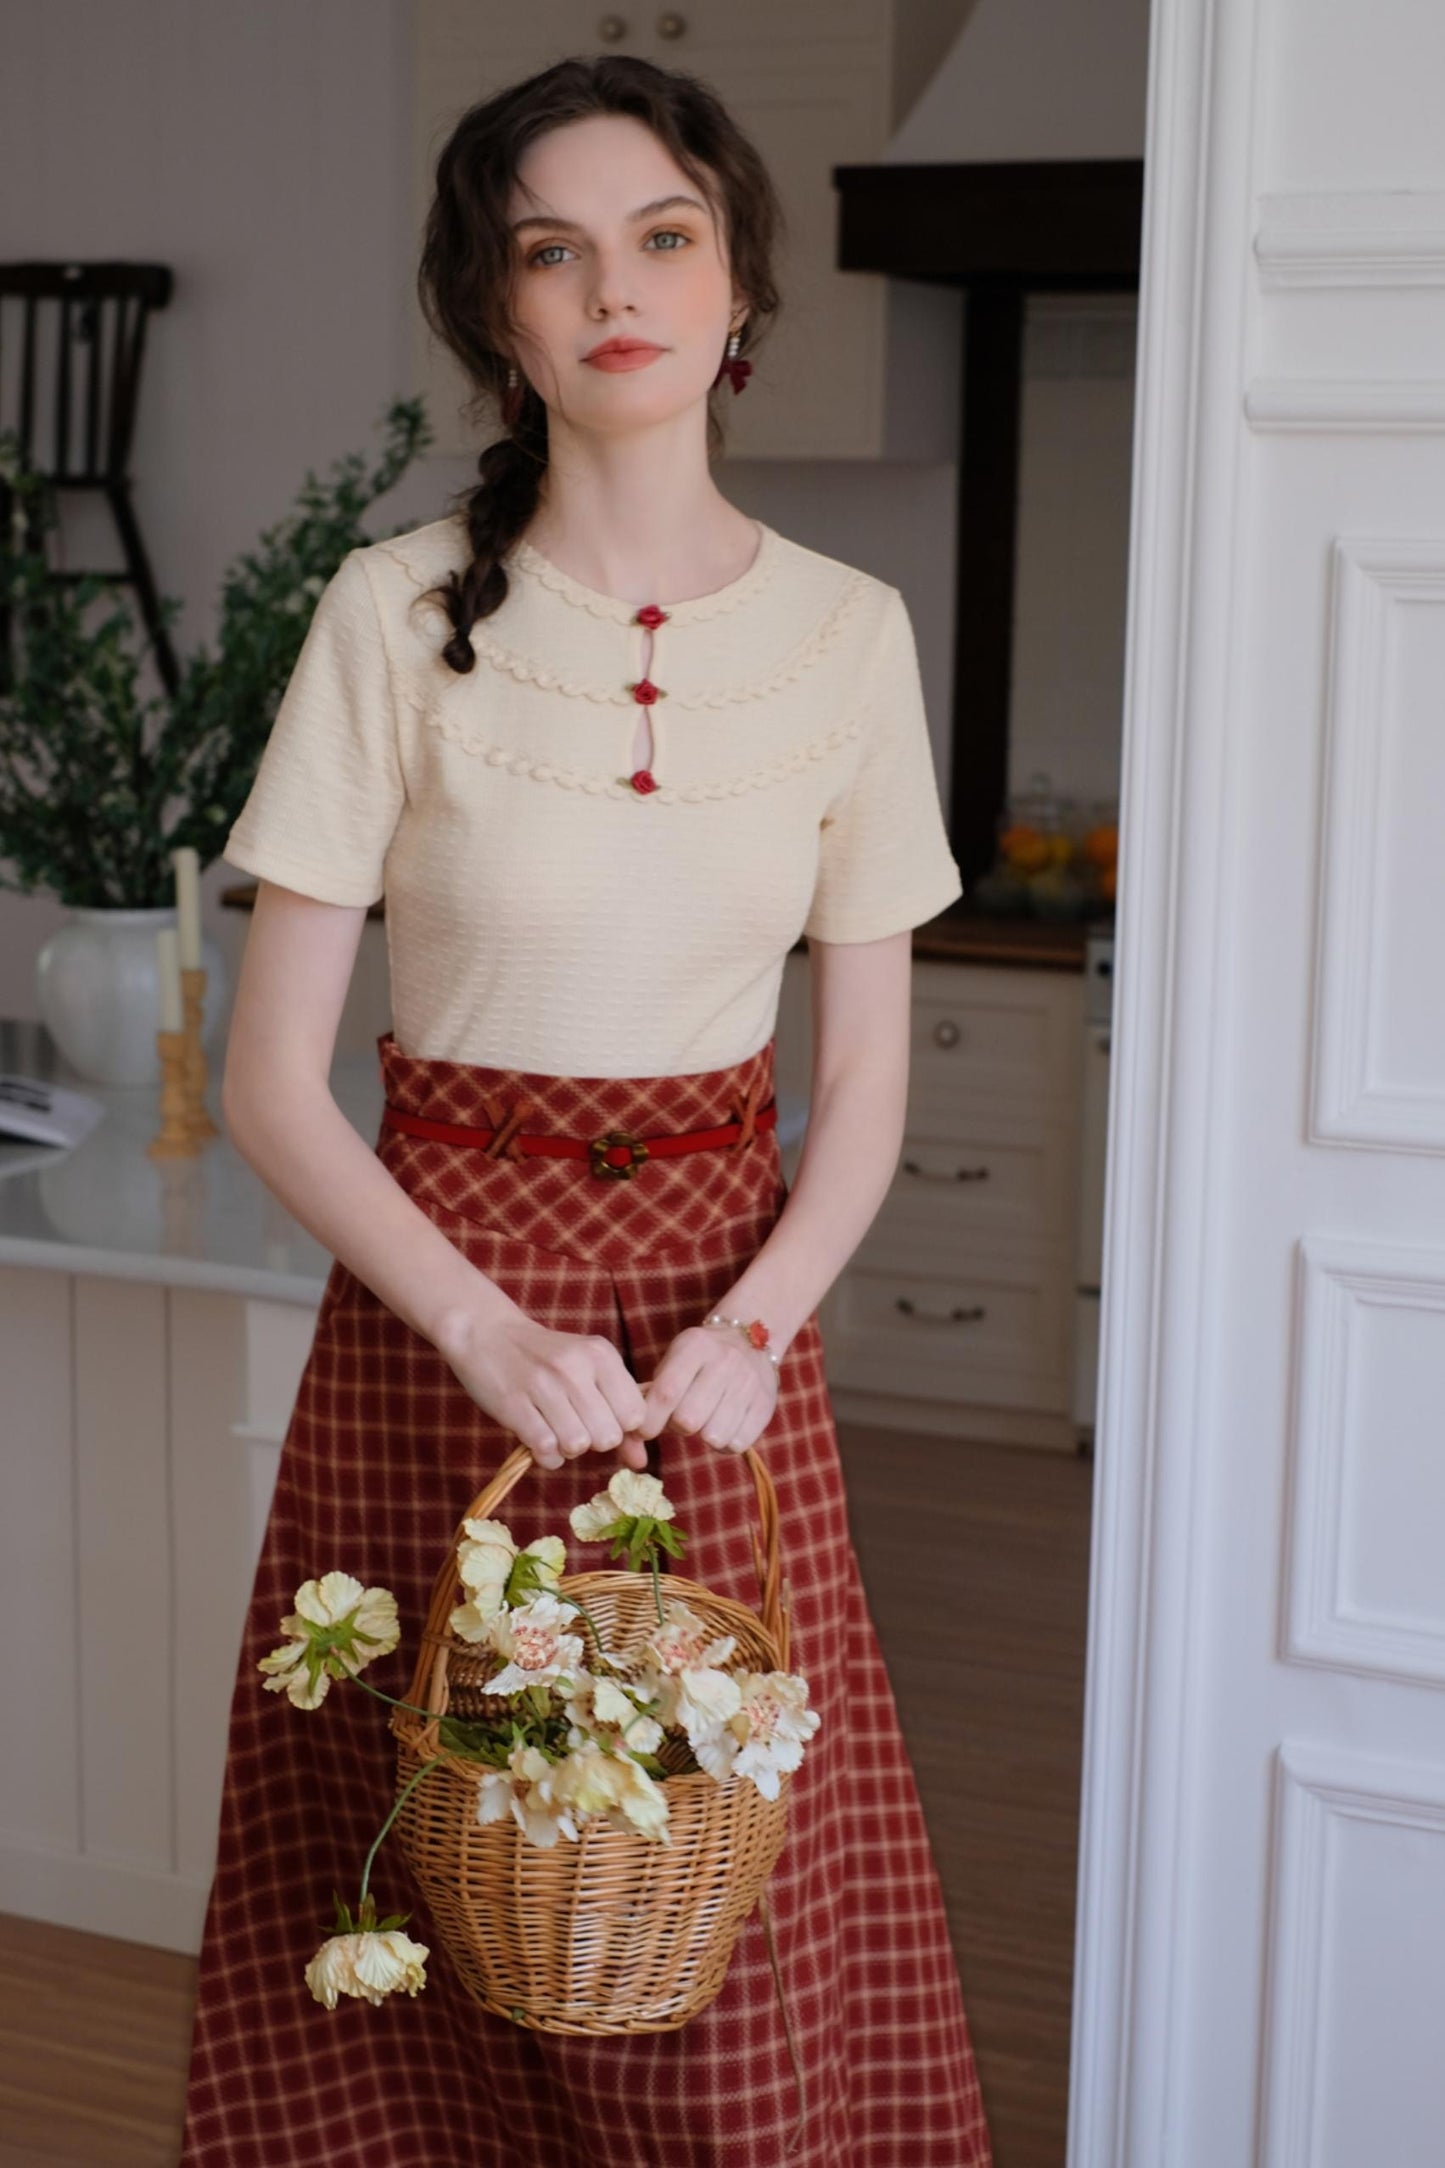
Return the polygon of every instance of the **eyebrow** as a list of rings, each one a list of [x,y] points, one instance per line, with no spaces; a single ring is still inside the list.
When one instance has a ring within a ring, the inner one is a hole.
[[[675,194],[649,202],[628,214],[629,221],[638,221],[677,206],[686,206],[701,211],[706,215],[707,207],[696,198],[683,194]],[[545,227],[579,232],[583,230],[578,223],[561,217],[536,215],[523,218],[513,223],[512,230],[518,232],[529,227]]]

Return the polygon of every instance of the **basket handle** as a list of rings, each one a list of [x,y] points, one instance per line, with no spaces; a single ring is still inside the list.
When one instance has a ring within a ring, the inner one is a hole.
[[[455,1554],[465,1535],[464,1520],[491,1518],[527,1470],[535,1465],[531,1451],[519,1444],[470,1503],[457,1526],[452,1545],[434,1581],[429,1610],[407,1699],[416,1706],[435,1710],[445,1679],[449,1615],[456,1604],[461,1583]],[[743,1453],[752,1474],[757,1498],[759,1527],[753,1534],[753,1555],[759,1582],[761,1622],[777,1646],[784,1669],[789,1661],[790,1595],[782,1580],[779,1540],[779,1512],[775,1485],[763,1458],[750,1447]]]

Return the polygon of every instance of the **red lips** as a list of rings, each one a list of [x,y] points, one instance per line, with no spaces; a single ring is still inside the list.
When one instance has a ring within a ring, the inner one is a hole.
[[[582,358],[587,361],[594,361],[602,357],[615,354],[619,355],[635,353],[656,353],[663,350],[651,342],[621,337],[615,337],[600,343]]]

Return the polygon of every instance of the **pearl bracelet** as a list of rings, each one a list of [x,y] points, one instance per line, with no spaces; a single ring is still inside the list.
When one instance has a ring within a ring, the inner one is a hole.
[[[723,1326],[739,1328],[747,1334],[750,1344],[766,1355],[776,1370],[780,1371],[780,1356],[768,1345],[769,1329],[761,1319],[748,1320],[725,1316],[715,1311],[704,1319],[703,1323],[708,1326]]]

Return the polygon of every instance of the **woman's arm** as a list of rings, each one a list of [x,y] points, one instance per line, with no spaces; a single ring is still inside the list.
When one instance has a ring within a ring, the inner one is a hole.
[[[729,1314],[764,1317],[771,1324],[773,1345],[779,1354],[826,1294],[868,1231],[895,1177],[904,1132],[909,1075],[912,929],[874,941],[836,944],[811,939],[812,1054],[809,1120],[795,1178],[778,1224],[718,1307]]]
[[[615,1347],[601,1336],[554,1333],[533,1320],[489,1277],[473,1266],[402,1189],[339,1109],[328,1085],[337,1031],[365,917],[365,908],[329,904],[263,880],[259,887],[230,1026],[222,1092],[226,1127],[237,1149],[289,1211],[395,1314],[436,1347],[478,1404],[513,1431],[543,1465],[554,1467],[584,1451],[622,1448],[628,1465],[645,1466],[645,1451],[633,1433],[643,1411],[642,1394]]]
[[[903,1135],[909,1075],[912,934],[910,929],[878,940],[854,943],[811,941],[813,1042],[809,1121],[795,1178],[777,1224],[716,1308],[725,1314],[768,1321],[773,1349],[780,1355],[838,1277],[876,1215],[895,1175]],[[714,1444],[751,1443],[770,1415],[772,1387],[766,1381],[766,1358],[737,1338],[700,1327],[689,1343],[664,1363],[648,1393],[644,1437],[654,1436],[668,1420]]]

